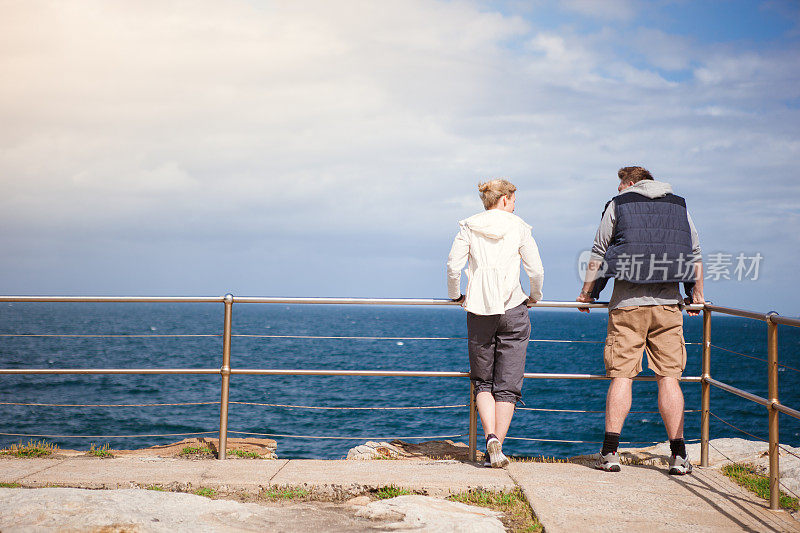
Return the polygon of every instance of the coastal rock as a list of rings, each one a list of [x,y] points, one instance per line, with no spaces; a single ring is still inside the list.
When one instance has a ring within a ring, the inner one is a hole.
[[[138,456],[179,457],[185,448],[209,448],[215,457],[218,453],[218,439],[200,437],[184,439],[175,443],[134,450],[111,450],[115,456],[133,455]],[[277,459],[277,442],[272,439],[244,438],[227,438],[227,452],[238,450],[248,453],[254,452],[264,459]],[[228,453],[228,457],[235,458],[235,454]]]
[[[423,529],[427,532],[473,532],[477,533],[492,532],[500,533],[506,531],[497,512],[456,502],[426,496],[412,495],[406,495],[388,499],[371,502],[356,515],[374,520],[385,520],[401,523],[392,525],[392,529]]]
[[[398,448],[391,444],[386,442],[381,442],[370,441],[349,450],[346,459],[349,460],[362,460],[385,459],[398,459],[402,456],[406,455],[402,449]]]
[[[436,440],[417,443],[411,443],[400,440],[394,440],[389,443],[370,441],[349,450],[347,459],[352,460],[393,459],[424,460],[457,460],[464,461],[468,460],[468,446],[464,443],[447,440]],[[483,460],[483,453],[478,450],[477,455],[478,462]]]
[[[0,489],[0,530],[5,532],[24,531],[88,531],[190,533],[198,532],[283,531],[291,530],[338,531],[367,531],[374,530],[369,523],[354,516],[352,512],[326,504],[302,503],[272,506],[223,500],[212,500],[198,495],[133,489],[103,491],[65,488],[44,488],[40,489]]]
[[[470,532],[503,531],[502,525],[492,511],[422,496],[407,496],[371,503],[356,513],[353,506],[316,502],[261,504],[211,499],[191,494],[134,489],[116,490],[93,490],[68,488],[14,489],[0,488],[0,530],[5,532],[40,531],[107,531],[131,533],[141,531],[170,533],[266,531],[337,531],[358,532],[414,529],[434,532],[457,531]]]

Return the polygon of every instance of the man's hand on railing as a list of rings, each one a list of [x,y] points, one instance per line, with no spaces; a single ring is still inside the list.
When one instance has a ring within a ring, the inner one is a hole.
[[[590,293],[584,292],[586,291],[582,291],[576,299],[577,302],[586,303],[594,303],[595,299],[591,297]],[[579,308],[579,311],[589,313],[591,309],[587,308]]]
[[[690,305],[704,305],[705,303],[704,297],[703,293],[693,290],[691,299],[687,297],[684,299],[684,303]],[[700,313],[700,311],[689,310],[687,309],[686,311],[689,316],[698,316]]]
[[[536,300],[531,297],[529,297],[525,302],[527,307],[529,308],[533,306],[533,305],[537,303],[537,300]]]

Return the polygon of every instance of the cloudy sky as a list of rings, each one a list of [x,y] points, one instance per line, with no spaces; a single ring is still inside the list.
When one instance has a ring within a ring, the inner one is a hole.
[[[522,1],[490,2],[468,1],[60,1],[0,0],[0,292],[7,294],[268,295],[317,296],[446,297],[444,263],[459,220],[481,210],[476,184],[487,177],[507,176],[518,186],[517,213],[533,225],[546,269],[545,299],[573,301],[578,291],[577,256],[590,245],[605,202],[616,193],[618,167],[639,163],[686,198],[706,254],[730,254],[729,280],[707,281],[706,297],[720,304],[798,315],[800,248],[800,7],[796,1]],[[736,256],[752,257],[762,255],[759,270],[736,280]]]

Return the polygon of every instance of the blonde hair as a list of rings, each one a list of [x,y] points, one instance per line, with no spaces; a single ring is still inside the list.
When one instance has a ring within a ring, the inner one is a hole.
[[[487,210],[496,206],[500,199],[504,196],[509,197],[516,192],[516,188],[512,183],[505,179],[494,179],[479,184],[478,188],[482,202]]]

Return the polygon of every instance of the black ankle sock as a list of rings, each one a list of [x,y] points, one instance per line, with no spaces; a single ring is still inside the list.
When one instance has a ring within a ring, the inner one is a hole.
[[[676,439],[670,439],[670,446],[671,454],[677,456],[684,458],[686,457],[686,453],[685,442],[683,438]]]
[[[602,455],[606,455],[609,453],[617,451],[619,444],[620,433],[605,432],[603,446],[601,451]]]

